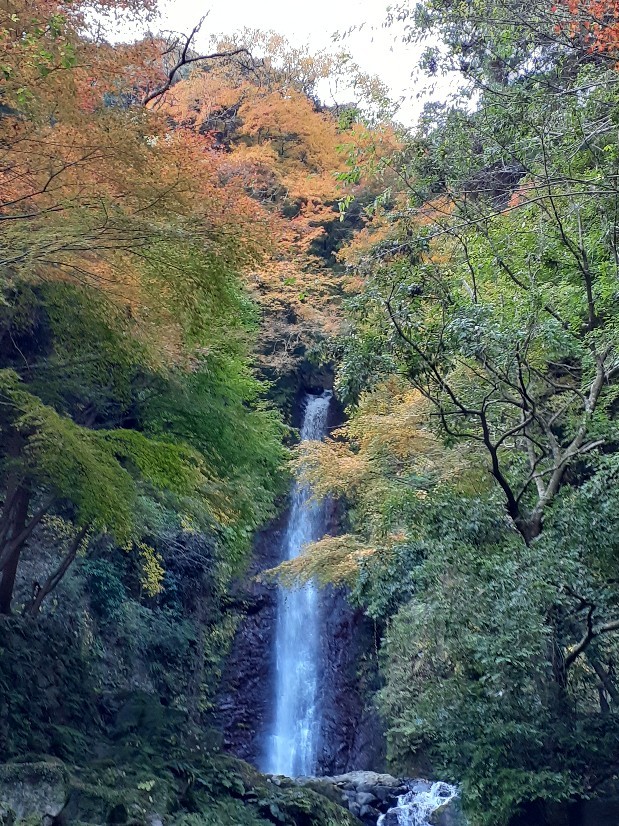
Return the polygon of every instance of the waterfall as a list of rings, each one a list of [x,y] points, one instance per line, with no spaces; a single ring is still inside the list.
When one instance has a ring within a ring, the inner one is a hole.
[[[319,705],[319,635],[320,611],[318,590],[312,582],[301,587],[287,590],[280,587],[278,595],[278,611],[275,641],[276,651],[275,710],[274,722],[268,742],[264,770],[269,773],[291,776],[312,775],[316,771],[319,734],[321,719]],[[311,498],[311,491],[298,481],[293,488],[291,509],[285,538],[284,557],[290,559],[296,557],[307,543],[319,539],[324,531],[324,508]],[[301,432],[301,440],[321,440],[325,437],[331,393],[326,391],[320,396],[308,395]]]
[[[411,790],[398,798],[397,806],[390,809],[386,814],[379,817],[377,826],[428,826],[431,816],[436,810],[449,803],[459,795],[456,787],[441,781],[432,783],[421,781],[417,781],[412,784]]]

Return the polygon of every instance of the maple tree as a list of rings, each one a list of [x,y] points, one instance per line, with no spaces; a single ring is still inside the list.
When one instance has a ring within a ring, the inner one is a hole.
[[[317,102],[314,88],[338,63],[332,56],[294,49],[274,34],[245,33],[242,40],[223,41],[203,56],[192,48],[200,23],[186,36],[151,35],[133,43],[109,45],[99,22],[107,15],[122,14],[147,20],[157,6],[126,0],[59,4],[11,1],[1,22],[0,61],[5,80],[0,138],[1,224],[0,263],[9,309],[4,313],[2,335],[8,344],[4,392],[9,410],[3,426],[15,453],[7,464],[22,467],[4,504],[3,611],[10,610],[15,573],[24,544],[43,516],[79,496],[79,486],[55,488],[53,462],[46,477],[24,473],[23,461],[44,425],[72,435],[77,457],[90,443],[92,431],[122,428],[130,408],[141,411],[133,427],[153,439],[164,435],[174,421],[174,434],[208,457],[203,474],[207,518],[226,526],[232,557],[247,541],[247,527],[270,509],[276,482],[270,472],[281,453],[274,443],[279,426],[267,410],[244,414],[246,405],[260,407],[260,391],[246,364],[256,314],[243,291],[247,286],[263,312],[260,348],[267,376],[296,367],[311,346],[338,328],[334,299],[342,289],[326,235],[339,227],[339,177],[347,170],[341,143],[352,143],[365,131],[350,118],[344,123]],[[107,338],[123,369],[103,349],[96,372],[81,366],[76,375],[59,366],[67,389],[51,395],[22,353],[32,347],[27,330],[43,330],[50,343],[39,356],[50,367],[63,349],[79,360],[68,324],[53,308],[62,297],[77,307],[89,294],[99,314],[92,330]],[[174,410],[160,388],[157,404],[136,401],[135,375],[148,385],[179,386],[188,404],[211,392],[211,437],[180,400]],[[229,424],[216,399],[238,411],[237,427],[247,428],[232,465],[222,460]],[[119,539],[129,531],[127,519],[83,518],[75,512],[77,536],[86,524],[97,530],[117,524]],[[44,404],[34,430],[23,432],[16,398],[28,409]],[[108,394],[95,390],[94,380],[106,363],[114,378]],[[262,477],[246,459],[265,446]],[[110,440],[112,462],[134,463]],[[186,497],[194,519],[198,494]],[[137,473],[135,490],[150,484]],[[42,312],[50,317],[41,327],[36,317]],[[131,339],[133,348],[125,352],[122,337]],[[16,373],[27,387],[15,390]],[[67,558],[74,558],[77,546],[70,545]],[[264,53],[258,61],[250,55],[257,49]]]
[[[555,30],[558,34],[564,34],[572,41],[578,41],[591,52],[616,57],[619,46],[619,4],[613,0],[565,0],[560,4],[552,5],[550,11],[556,17]]]
[[[263,313],[260,348],[263,366],[270,378],[277,378],[294,368],[321,342],[336,332],[341,320],[338,307],[342,292],[341,269],[334,255],[344,239],[350,235],[353,220],[342,226],[337,204],[349,191],[358,203],[371,200],[372,185],[367,177],[346,181],[347,157],[353,146],[365,139],[368,131],[355,117],[341,118],[341,112],[319,105],[316,96],[316,83],[337,71],[339,58],[325,54],[312,55],[306,50],[294,48],[276,34],[246,31],[234,39],[220,41],[215,48],[229,50],[244,48],[259,56],[250,72],[239,63],[228,63],[198,71],[176,84],[162,105],[179,127],[204,137],[211,135],[219,152],[218,173],[227,186],[235,184],[261,205],[270,217],[273,246],[267,263],[248,271],[247,282]],[[394,149],[396,138],[385,129],[383,155]],[[354,74],[355,68],[347,65],[341,71]],[[355,229],[364,222],[358,217]]]
[[[55,588],[88,535],[103,531],[140,549],[147,526],[136,512],[143,498],[157,500],[172,520],[218,532],[227,566],[242,558],[251,527],[270,513],[278,484],[275,470],[282,458],[278,417],[264,408],[248,362],[254,315],[239,274],[264,258],[271,226],[270,216],[233,181],[222,183],[212,137],[171,129],[165,113],[153,109],[180,67],[194,59],[188,53],[190,35],[168,69],[162,56],[166,42],[157,37],[113,47],[88,28],[92,13],[142,15],[154,12],[154,4],[124,2],[50,4],[42,3],[11,3],[2,19],[0,58],[6,83],[2,91],[3,118],[0,127],[0,180],[2,184],[0,262],[5,303],[2,313],[2,470],[5,493],[0,523],[0,612],[9,613],[21,554],[32,533],[51,512],[67,515],[76,528],[57,570],[40,587],[27,610],[37,612],[44,598]],[[201,408],[210,401],[199,422],[190,407]]]

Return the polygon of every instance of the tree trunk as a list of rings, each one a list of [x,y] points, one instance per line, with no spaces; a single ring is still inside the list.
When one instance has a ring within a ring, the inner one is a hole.
[[[30,497],[30,493],[25,487],[20,486],[13,497],[10,508],[10,513],[5,516],[9,520],[4,542],[5,546],[25,531]],[[20,542],[13,550],[2,571],[2,578],[0,582],[0,614],[7,615],[11,613],[11,606],[17,571],[23,543]]]
[[[71,543],[66,554],[58,568],[51,574],[43,585],[37,588],[33,594],[32,600],[24,607],[24,615],[32,616],[36,616],[40,610],[43,601],[58,585],[74,561],[80,546],[86,535],[90,526],[86,524],[77,534]]]

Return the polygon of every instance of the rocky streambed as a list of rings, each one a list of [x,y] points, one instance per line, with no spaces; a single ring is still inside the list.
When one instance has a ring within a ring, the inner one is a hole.
[[[401,779],[388,774],[366,771],[357,771],[335,776],[290,778],[282,776],[269,776],[269,782],[281,787],[294,786],[308,788],[345,808],[366,826],[463,826],[464,820],[461,812],[456,788],[448,784],[421,779]]]

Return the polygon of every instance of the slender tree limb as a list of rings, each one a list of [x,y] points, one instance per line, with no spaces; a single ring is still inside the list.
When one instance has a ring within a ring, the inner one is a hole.
[[[90,529],[90,525],[88,524],[81,528],[74,538],[65,556],[58,567],[48,578],[42,586],[36,585],[33,594],[33,598],[25,607],[23,613],[28,616],[34,616],[39,613],[43,600],[55,589],[62,579],[75,559],[80,546]]]
[[[179,71],[185,66],[200,62],[221,59],[229,59],[243,54],[251,59],[251,53],[245,48],[240,48],[228,51],[216,52],[189,57],[189,51],[194,38],[201,28],[206,16],[203,16],[188,35],[183,36],[185,40],[178,58],[176,62],[168,72],[165,81],[157,88],[145,94],[140,105],[145,106],[162,97],[171,87]],[[177,39],[173,45],[163,54],[170,54],[179,43],[181,39]]]

